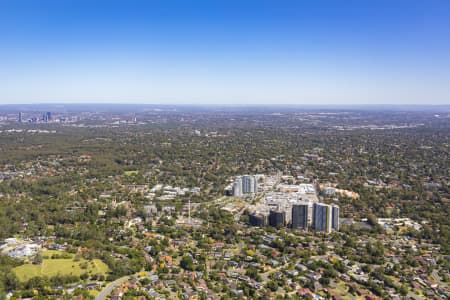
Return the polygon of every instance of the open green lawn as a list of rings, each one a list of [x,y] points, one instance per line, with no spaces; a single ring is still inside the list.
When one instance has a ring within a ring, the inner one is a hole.
[[[51,277],[59,274],[62,275],[76,275],[78,276],[84,273],[93,274],[97,274],[99,273],[105,275],[109,272],[108,266],[100,260],[96,259],[89,261],[82,259],[78,261],[74,261],[73,258],[65,259],[44,259],[41,265],[26,264],[13,269],[14,273],[16,274],[20,281],[25,281],[36,276],[46,276]],[[61,254],[64,252],[56,251],[45,251],[42,253],[43,257],[48,256],[50,257],[53,254]],[[87,262],[87,268],[83,269],[81,265]]]
[[[123,173],[127,176],[137,175],[139,172],[138,170],[134,170],[132,171],[126,171]]]
[[[42,256],[45,257],[47,256],[50,257],[53,255],[70,255],[71,258],[75,257],[75,254],[62,251],[56,250],[46,250],[41,252]]]

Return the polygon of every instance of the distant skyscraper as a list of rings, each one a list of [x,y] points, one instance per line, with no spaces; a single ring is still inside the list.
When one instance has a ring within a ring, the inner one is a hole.
[[[51,112],[47,112],[45,115],[45,122],[49,122],[53,119],[52,118]]]
[[[313,227],[315,230],[320,231],[331,232],[332,228],[332,210],[330,205],[319,203],[314,203],[313,210]]]
[[[292,228],[303,229],[307,229],[308,225],[308,204],[294,204],[292,207]]]
[[[332,205],[332,229],[337,230],[339,230],[339,206],[335,205]]]
[[[21,123],[22,123],[22,114],[23,113],[19,112],[18,117],[18,122]]]
[[[247,175],[244,175],[242,178],[243,193],[250,193],[252,189],[252,180],[251,176]]]
[[[256,193],[257,191],[257,180],[255,176],[249,175],[244,175],[242,178],[242,182],[243,190],[242,188],[243,193]]]
[[[241,177],[237,177],[234,182],[233,185],[233,196],[237,197],[241,197],[243,193],[242,184],[242,179]]]
[[[244,194],[252,193],[256,193],[258,189],[258,186],[256,176],[250,175],[246,175],[242,176],[237,176],[233,184],[233,196],[241,196]]]

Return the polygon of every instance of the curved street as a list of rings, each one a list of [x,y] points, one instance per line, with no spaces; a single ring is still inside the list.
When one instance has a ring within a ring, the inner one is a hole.
[[[110,283],[95,297],[95,300],[102,300],[106,299],[107,296],[111,294],[114,289],[129,279],[133,275],[129,275],[127,276],[121,277]]]

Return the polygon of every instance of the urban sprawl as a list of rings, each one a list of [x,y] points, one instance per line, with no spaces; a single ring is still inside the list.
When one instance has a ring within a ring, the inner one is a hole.
[[[206,108],[150,106],[23,106],[4,106],[0,112],[0,299],[111,300],[178,299],[338,299],[355,300],[396,299],[448,299],[450,294],[450,194],[448,159],[450,140],[449,114],[445,111],[310,110],[291,108]]]

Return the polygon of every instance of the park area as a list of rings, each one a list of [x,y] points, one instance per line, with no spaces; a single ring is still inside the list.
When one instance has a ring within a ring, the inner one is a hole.
[[[106,276],[109,271],[108,266],[99,259],[87,260],[83,258],[75,259],[75,255],[65,252],[48,250],[42,253],[43,259],[41,264],[28,264],[22,265],[13,269],[14,272],[19,279],[19,280],[23,282],[37,276],[43,276],[52,277],[58,275],[64,276],[65,275],[70,275],[79,276],[86,273],[86,274],[91,275],[100,274]],[[64,258],[51,258],[54,257],[66,257]]]

